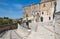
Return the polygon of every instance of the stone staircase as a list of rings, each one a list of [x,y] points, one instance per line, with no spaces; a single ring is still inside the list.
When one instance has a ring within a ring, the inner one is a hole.
[[[43,23],[37,22],[39,23],[33,23],[29,24],[32,25],[30,27],[32,28],[32,32],[31,33],[27,39],[55,39],[54,27],[53,27],[52,23]]]
[[[30,30],[23,27],[19,24],[18,25],[18,30],[17,28],[16,33],[20,35],[20,36],[24,38],[28,37],[31,32],[32,31],[28,31]]]

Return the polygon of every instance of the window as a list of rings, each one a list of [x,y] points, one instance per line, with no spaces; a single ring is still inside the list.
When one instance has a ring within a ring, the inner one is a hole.
[[[42,6],[45,7],[45,4]]]
[[[42,14],[44,14],[43,11]]]
[[[28,14],[26,14],[26,17],[28,17]]]
[[[51,17],[49,17],[49,20],[51,20]]]
[[[38,10],[36,4],[34,7],[34,11],[37,11]]]
[[[56,2],[54,2],[54,3],[56,7]]]
[[[36,14],[39,15],[39,13]]]
[[[43,22],[43,17],[41,17],[41,22]]]

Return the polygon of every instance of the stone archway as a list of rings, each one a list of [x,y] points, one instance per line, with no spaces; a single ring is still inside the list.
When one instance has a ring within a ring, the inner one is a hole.
[[[41,17],[41,22],[43,22],[43,17]]]

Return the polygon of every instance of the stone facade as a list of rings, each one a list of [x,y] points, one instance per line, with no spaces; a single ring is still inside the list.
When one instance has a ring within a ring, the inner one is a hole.
[[[43,0],[40,2],[44,2],[53,1],[57,1],[55,0]]]
[[[59,34],[56,34],[56,39],[60,39],[60,12],[56,12],[55,15],[55,32]]]
[[[24,7],[23,13],[23,17],[25,21],[26,19],[26,15],[28,15],[28,20],[32,20],[31,21],[35,20],[37,22],[49,22],[53,21],[53,17],[54,11],[55,7],[54,9],[56,2],[55,0],[54,1],[50,1],[46,2],[48,1],[37,4],[35,4],[28,6]]]

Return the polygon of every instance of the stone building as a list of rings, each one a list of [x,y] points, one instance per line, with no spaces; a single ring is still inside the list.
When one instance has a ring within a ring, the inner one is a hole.
[[[60,38],[59,34],[60,36],[59,30],[60,28],[56,26],[58,26],[57,24],[55,27],[55,19],[54,18],[56,14],[55,15],[56,7],[56,0],[42,0],[41,3],[35,4],[33,4],[29,6],[24,7],[23,14],[23,20],[26,20],[26,18],[29,18],[27,19],[32,21],[32,23],[30,23],[29,27],[30,27],[32,32],[31,33],[28,37],[27,39],[59,39]],[[27,15],[28,15],[29,16],[27,16]],[[58,20],[58,22],[59,22],[59,21]],[[36,22],[36,23],[35,24],[35,22]],[[46,22],[46,23],[45,24],[45,22]],[[49,23],[48,24],[48,22],[49,22]]]
[[[40,2],[45,2],[52,1],[56,1],[54,0],[43,0]]]
[[[22,20],[26,20],[26,15],[28,15],[28,20],[34,21],[37,22],[49,22],[53,21],[53,15],[55,10],[56,0],[42,0],[42,2],[37,4],[34,4],[24,7],[23,13],[23,17],[24,19]]]
[[[59,34],[56,34],[56,39],[60,39],[60,12],[56,12],[55,15],[55,32]]]

